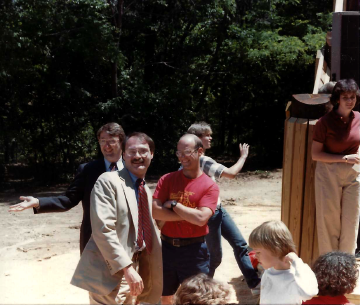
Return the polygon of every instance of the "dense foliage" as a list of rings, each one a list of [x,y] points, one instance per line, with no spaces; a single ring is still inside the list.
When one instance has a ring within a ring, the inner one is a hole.
[[[115,121],[121,123],[127,133],[135,130],[144,131],[154,138],[157,148],[152,172],[163,173],[176,168],[175,142],[194,120],[204,120],[212,124],[215,142],[211,153],[217,156],[228,154],[238,155],[238,142],[250,142],[253,163],[258,167],[281,166],[284,108],[293,93],[311,93],[314,80],[314,64],[316,52],[324,43],[331,20],[332,1],[288,0],[118,0],[5,0],[0,2],[0,162],[21,162],[34,165],[62,164],[62,170],[73,171],[75,166],[96,156],[98,149],[95,139],[96,130],[105,123]]]

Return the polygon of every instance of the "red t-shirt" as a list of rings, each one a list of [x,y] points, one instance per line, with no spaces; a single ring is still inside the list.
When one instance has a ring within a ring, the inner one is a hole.
[[[304,302],[301,304],[351,304],[344,295],[340,295],[342,296],[333,296],[335,297],[327,296],[322,296],[314,297],[310,300]]]
[[[357,153],[360,141],[360,113],[356,111],[352,111],[350,114],[350,119],[348,123],[345,123],[340,115],[337,114],[335,110],[331,111],[318,120],[315,127],[313,135],[313,140],[322,143],[324,146],[324,151],[328,153],[345,155],[348,154],[353,154]]]
[[[169,200],[175,200],[185,206],[193,208],[208,207],[214,212],[216,208],[219,194],[219,189],[215,182],[204,173],[199,177],[195,179],[189,179],[185,177],[182,170],[163,175],[158,182],[156,189],[153,195],[153,199],[158,199],[163,203]],[[160,232],[166,236],[174,238],[190,238],[202,236],[208,234],[208,226],[206,225],[201,227],[190,223],[184,220],[185,221],[167,221]]]

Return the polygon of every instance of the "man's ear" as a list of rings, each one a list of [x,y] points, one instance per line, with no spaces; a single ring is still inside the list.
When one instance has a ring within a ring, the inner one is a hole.
[[[203,155],[204,154],[204,150],[201,146],[200,148],[199,146],[198,151],[199,156]]]

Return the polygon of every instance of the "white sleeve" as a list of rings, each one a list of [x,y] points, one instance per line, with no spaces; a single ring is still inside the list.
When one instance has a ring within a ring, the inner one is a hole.
[[[318,285],[316,277],[314,273],[308,265],[303,262],[301,258],[300,258],[294,253],[288,254],[292,261],[291,264],[295,271],[295,281],[297,285],[297,288],[299,295],[302,299],[304,301],[311,299],[314,296],[318,294]]]

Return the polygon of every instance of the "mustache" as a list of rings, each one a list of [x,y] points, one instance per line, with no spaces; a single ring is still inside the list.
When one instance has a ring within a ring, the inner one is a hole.
[[[135,158],[131,160],[132,163],[136,163],[134,162],[139,163],[143,163],[144,161],[144,159],[142,158],[136,158],[135,160]]]

